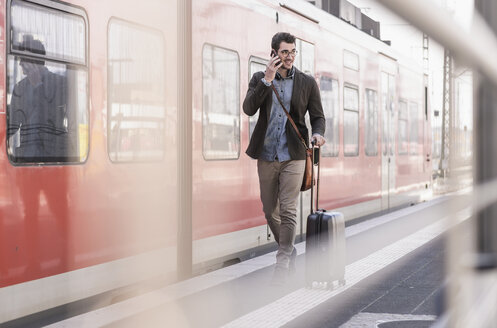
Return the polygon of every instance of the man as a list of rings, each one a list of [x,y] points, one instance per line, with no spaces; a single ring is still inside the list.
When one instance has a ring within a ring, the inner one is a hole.
[[[284,105],[304,138],[308,140],[308,130],[305,124],[305,113],[309,112],[312,129],[312,138],[319,147],[324,144],[325,121],[318,87],[313,77],[304,74],[293,66],[297,54],[295,37],[288,33],[280,32],[273,36],[271,44],[273,51],[273,56],[268,63],[265,72],[258,72],[253,75],[243,106],[244,112],[251,117],[260,109],[259,117],[246,153],[251,157],[258,160],[258,169],[261,199],[266,219],[279,246],[276,257],[277,261],[273,279],[273,284],[284,284],[289,271],[295,271],[296,250],[294,246],[297,201],[305,167],[305,148],[284,112],[284,111],[270,85],[274,85]]]
[[[69,145],[70,124],[67,109],[67,85],[63,76],[53,73],[46,68],[43,60],[34,56],[42,56],[46,54],[43,44],[29,35],[25,35],[23,41],[18,48],[28,54],[33,54],[32,57],[20,56],[19,64],[25,77],[14,86],[10,103],[8,107],[9,137],[9,154],[14,157],[14,162],[51,162],[64,161],[68,154]]]

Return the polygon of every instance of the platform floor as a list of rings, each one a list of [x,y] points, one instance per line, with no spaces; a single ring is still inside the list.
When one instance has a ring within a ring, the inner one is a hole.
[[[310,289],[305,287],[305,243],[298,244],[297,271],[285,287],[272,286],[270,282],[274,268],[275,252],[271,253],[173,285],[87,313],[59,321],[48,327],[288,327],[379,327],[383,328],[400,327],[429,327],[435,320],[441,308],[445,258],[444,235],[449,225],[447,221],[454,221],[454,217],[445,217],[439,214],[445,212],[449,197],[440,197],[434,200],[413,206],[350,226],[346,228],[347,246],[346,284],[329,289],[316,285]],[[469,216],[469,210],[458,213],[459,221]]]

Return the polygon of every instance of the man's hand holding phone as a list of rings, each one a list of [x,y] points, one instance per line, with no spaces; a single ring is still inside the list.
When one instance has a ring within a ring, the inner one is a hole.
[[[283,64],[283,63],[277,54],[275,50],[274,49],[271,53],[271,58],[267,65],[266,66],[266,70],[264,79],[268,82],[271,83],[274,79],[277,71]]]

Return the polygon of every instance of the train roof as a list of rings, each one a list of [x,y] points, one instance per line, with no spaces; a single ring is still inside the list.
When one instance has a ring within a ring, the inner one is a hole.
[[[403,54],[393,48],[384,42],[372,36],[341,19],[319,8],[307,1],[301,0],[229,0],[244,7],[247,7],[257,12],[271,17],[275,17],[275,11],[278,13],[279,21],[302,29],[311,34],[320,32],[320,29],[324,29],[348,42],[357,44],[357,45],[386,56],[415,71],[422,72],[422,66],[411,57]]]

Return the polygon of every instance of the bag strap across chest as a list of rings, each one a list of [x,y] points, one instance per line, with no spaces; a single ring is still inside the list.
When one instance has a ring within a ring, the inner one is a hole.
[[[272,89],[274,92],[287,117],[290,122],[292,126],[295,130],[299,138],[303,144],[306,150],[310,149],[309,148],[306,143],[304,138],[302,136],[295,123],[287,110],[282,101],[278,92],[273,84],[271,84]]]

